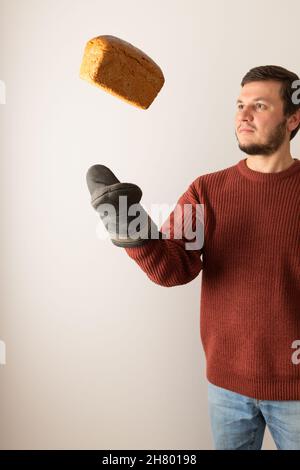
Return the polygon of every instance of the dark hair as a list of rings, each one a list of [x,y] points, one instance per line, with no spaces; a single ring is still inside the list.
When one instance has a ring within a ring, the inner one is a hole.
[[[241,84],[242,87],[247,83],[255,81],[271,80],[278,81],[282,83],[280,90],[280,95],[282,99],[283,103],[283,112],[285,117],[288,117],[295,113],[300,107],[300,103],[298,104],[293,103],[292,98],[292,94],[294,93],[295,89],[292,88],[292,84],[295,80],[299,80],[299,77],[294,73],[282,67],[274,65],[264,65],[266,66],[261,66],[250,69],[247,73],[243,78]],[[296,135],[300,127],[300,122],[298,126],[292,131],[290,136],[290,140]]]

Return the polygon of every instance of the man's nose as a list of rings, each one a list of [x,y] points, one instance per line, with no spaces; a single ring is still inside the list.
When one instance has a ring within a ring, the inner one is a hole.
[[[240,119],[243,120],[247,118],[247,119],[252,120],[253,118],[253,116],[250,108],[246,107],[245,107],[241,110],[240,115]]]

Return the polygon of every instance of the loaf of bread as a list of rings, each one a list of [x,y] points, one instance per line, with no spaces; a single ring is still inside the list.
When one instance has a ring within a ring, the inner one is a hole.
[[[148,56],[141,50],[129,43],[119,38],[109,35],[102,35],[89,40],[86,45],[83,58],[80,69],[80,77],[131,104],[143,109],[147,109],[151,104],[164,84],[164,76],[159,66]]]

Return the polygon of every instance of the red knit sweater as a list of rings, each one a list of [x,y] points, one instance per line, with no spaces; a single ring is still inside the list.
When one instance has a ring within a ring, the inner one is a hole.
[[[295,341],[300,339],[300,162],[297,158],[290,167],[278,173],[264,173],[252,170],[246,165],[246,158],[228,168],[200,176],[191,183],[186,191],[179,199],[177,204],[204,204],[204,244],[199,250],[186,250],[184,240],[171,238],[167,239],[153,240],[139,247],[125,248],[129,256],[136,262],[152,281],[162,286],[169,287],[188,283],[202,271],[200,322],[200,334],[206,358],[206,377],[212,384],[261,400],[300,400],[300,362],[291,359],[298,353],[299,346],[295,348]],[[168,219],[172,228],[173,210]]]

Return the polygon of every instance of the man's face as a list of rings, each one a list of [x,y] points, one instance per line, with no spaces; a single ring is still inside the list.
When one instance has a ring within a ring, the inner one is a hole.
[[[279,149],[285,140],[289,140],[289,132],[286,125],[287,121],[283,114],[283,103],[280,94],[281,83],[274,81],[255,81],[247,84],[242,87],[241,92],[236,105],[235,130],[235,134],[239,145],[240,150],[250,155],[271,155]],[[243,131],[243,129],[251,129],[251,132]]]

